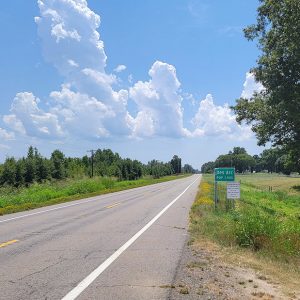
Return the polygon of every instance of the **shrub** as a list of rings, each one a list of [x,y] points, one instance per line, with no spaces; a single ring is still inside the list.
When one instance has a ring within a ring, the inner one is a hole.
[[[112,189],[114,187],[114,183],[115,183],[113,179],[106,177],[105,177],[101,179],[101,182],[105,188],[106,189]]]
[[[248,206],[242,209],[239,217],[235,225],[236,240],[239,245],[245,247],[251,247],[254,251],[260,250],[269,246],[272,240],[277,238],[279,229],[278,222],[275,217],[269,215],[256,208]]]

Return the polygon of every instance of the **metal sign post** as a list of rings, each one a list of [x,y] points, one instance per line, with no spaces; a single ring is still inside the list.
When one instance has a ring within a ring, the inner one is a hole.
[[[217,207],[217,201],[218,203],[217,194],[217,181],[214,181],[214,200],[215,210]]]
[[[235,168],[215,168],[214,171],[214,199],[215,209],[217,208],[218,198],[218,182],[233,182],[235,179]],[[227,205],[227,198],[226,200],[226,207]]]

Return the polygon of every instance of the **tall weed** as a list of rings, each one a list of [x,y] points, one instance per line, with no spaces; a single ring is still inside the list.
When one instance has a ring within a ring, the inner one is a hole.
[[[271,216],[257,208],[248,206],[244,206],[241,210],[237,219],[235,223],[235,235],[237,244],[243,247],[250,247],[256,251],[269,247],[273,240],[277,238],[279,231],[279,224],[275,217]]]

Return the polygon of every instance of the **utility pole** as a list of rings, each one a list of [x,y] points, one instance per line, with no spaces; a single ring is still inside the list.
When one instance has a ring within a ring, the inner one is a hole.
[[[92,168],[91,177],[95,176],[94,175],[94,152],[97,150],[89,150],[86,152],[91,152],[91,160]]]

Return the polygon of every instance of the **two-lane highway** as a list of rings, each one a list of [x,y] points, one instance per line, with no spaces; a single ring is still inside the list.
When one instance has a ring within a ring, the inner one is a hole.
[[[171,285],[187,238],[188,212],[195,197],[200,179],[199,174],[187,178],[81,200],[1,217],[0,224],[0,299],[76,299],[146,299],[167,299],[170,291],[161,286]]]

